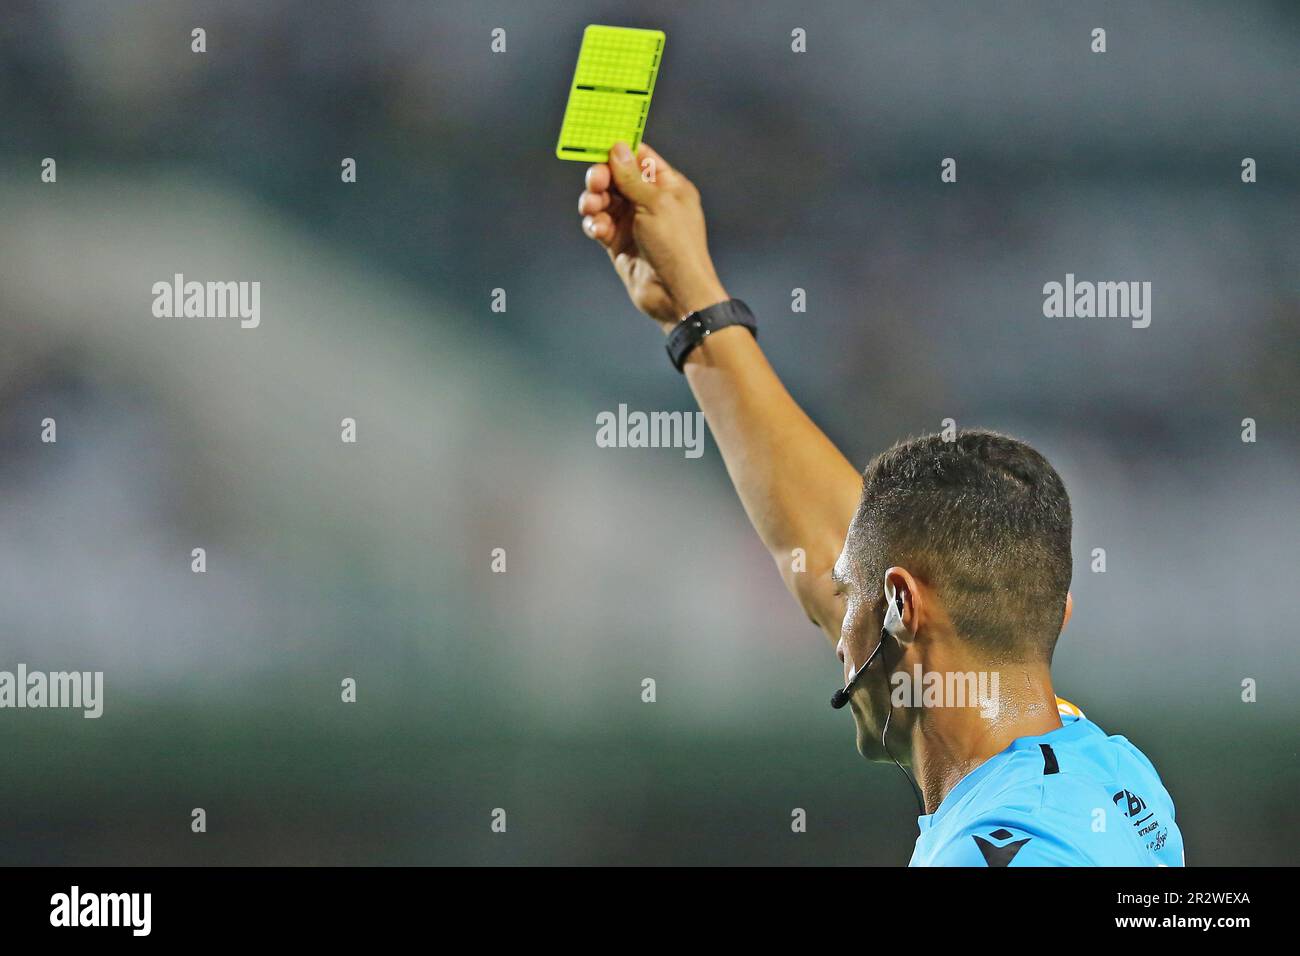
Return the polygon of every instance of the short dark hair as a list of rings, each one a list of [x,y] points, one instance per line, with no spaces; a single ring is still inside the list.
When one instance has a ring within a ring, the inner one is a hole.
[[[885,569],[897,564],[937,589],[961,638],[988,649],[993,660],[1050,660],[1061,628],[1072,571],[1070,500],[1060,476],[1041,454],[1021,441],[986,430],[963,430],[948,438],[933,434],[901,442],[877,456],[865,469],[854,553],[870,587],[882,586]]]

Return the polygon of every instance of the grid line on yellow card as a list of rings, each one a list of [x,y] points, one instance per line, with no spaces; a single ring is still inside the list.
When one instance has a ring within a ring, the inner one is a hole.
[[[609,150],[615,142],[625,141],[635,150],[640,144],[666,38],[662,31],[592,25],[585,29],[556,150],[558,158],[589,162],[607,162]]]

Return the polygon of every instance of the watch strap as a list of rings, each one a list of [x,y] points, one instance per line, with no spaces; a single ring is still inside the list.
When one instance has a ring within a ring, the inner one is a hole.
[[[734,325],[743,325],[757,338],[756,322],[752,313],[743,301],[732,298],[689,314],[678,323],[669,334],[665,349],[673,365],[679,372],[683,371],[685,362],[692,350],[713,333]]]

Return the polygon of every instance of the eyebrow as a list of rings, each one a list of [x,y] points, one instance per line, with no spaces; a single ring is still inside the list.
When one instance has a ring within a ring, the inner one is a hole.
[[[838,566],[832,568],[830,576],[833,583],[834,583],[842,588],[847,587],[850,583],[846,576],[840,572]]]

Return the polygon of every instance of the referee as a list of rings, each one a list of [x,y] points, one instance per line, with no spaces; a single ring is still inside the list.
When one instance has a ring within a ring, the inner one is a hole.
[[[934,434],[901,443],[878,455],[861,475],[790,397],[759,348],[750,311],[723,288],[708,252],[703,210],[697,188],[645,143],[635,155],[620,142],[607,163],[590,166],[579,202],[584,232],[605,248],[634,305],[664,329],[671,362],[684,376],[704,412],[745,510],[803,610],[834,641],[846,684],[832,702],[853,712],[859,750],[865,757],[910,766],[917,784],[920,832],[910,864],[918,866],[1182,866],[1183,848],[1171,798],[1149,760],[1122,736],[1109,736],[1053,691],[1050,668],[1055,643],[1071,614],[1071,515],[1068,495],[1057,472],[1036,450],[1012,438],[986,431],[962,431],[948,441]],[[793,571],[790,555],[798,547],[806,553],[806,571]]]

